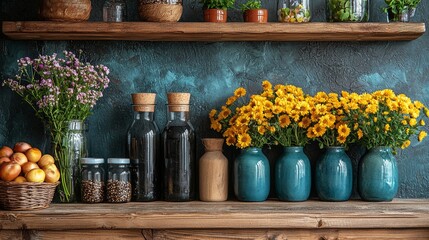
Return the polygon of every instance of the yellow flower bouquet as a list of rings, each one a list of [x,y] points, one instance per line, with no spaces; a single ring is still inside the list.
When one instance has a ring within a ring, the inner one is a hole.
[[[354,124],[354,127],[363,146],[369,149],[379,146],[388,146],[394,150],[399,147],[403,149],[408,147],[411,143],[411,137],[416,134],[418,141],[422,141],[426,137],[427,133],[419,129],[426,124],[423,119],[422,110],[429,118],[429,110],[420,101],[413,101],[404,94],[400,94],[396,95],[391,89],[386,89],[370,93],[358,94],[354,93],[342,92],[342,96],[341,101],[350,107],[344,112],[348,120]]]
[[[346,119],[344,113],[348,106],[339,100],[338,94],[332,93],[318,92],[309,102],[311,109],[311,123],[307,131],[307,137],[311,139],[319,142],[319,148],[338,146],[347,147],[347,145],[356,141],[356,135],[353,130],[352,123]]]
[[[271,134],[275,144],[279,144],[284,147],[299,146],[304,146],[309,142],[309,138],[307,136],[307,130],[311,122],[311,108],[310,104],[312,100],[311,96],[305,94],[301,88],[291,85],[276,85],[274,89],[274,95],[275,93],[273,111],[276,117],[273,124],[277,130]]]
[[[211,128],[217,132],[221,132],[226,139],[226,144],[229,146],[234,146],[238,148],[257,147],[262,147],[270,141],[270,134],[276,130],[272,123],[274,117],[273,110],[274,105],[272,101],[274,96],[271,84],[267,81],[263,81],[263,85],[264,91],[260,94],[251,95],[250,98],[246,103],[245,97],[247,93],[245,89],[241,87],[236,89],[233,96],[228,98],[225,105],[219,110],[214,109],[210,112],[209,116],[211,123]]]

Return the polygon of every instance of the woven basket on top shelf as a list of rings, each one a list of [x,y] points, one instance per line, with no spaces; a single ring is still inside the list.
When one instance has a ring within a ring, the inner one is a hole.
[[[60,182],[54,183],[39,183],[27,182],[21,183],[0,181],[0,208],[6,210],[32,210],[48,208],[53,198],[55,191],[56,187]]]

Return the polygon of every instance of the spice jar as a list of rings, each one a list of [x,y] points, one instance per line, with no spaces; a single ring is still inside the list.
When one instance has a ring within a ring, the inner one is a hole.
[[[151,201],[158,200],[160,194],[159,183],[159,162],[159,153],[160,155],[159,144],[160,137],[159,134],[159,129],[154,119],[155,102],[156,94],[154,93],[134,93],[132,96],[134,115],[134,119],[128,131],[127,138],[129,158],[131,159],[132,187],[132,201]]]
[[[192,201],[195,197],[195,132],[190,120],[189,106],[190,94],[188,93],[168,93],[168,103],[167,108],[168,114],[168,121],[162,135],[164,155],[164,197],[166,201]]]
[[[131,196],[132,192],[131,187],[131,176],[129,167],[130,161],[128,158],[109,158],[107,162],[108,164],[108,177],[106,187],[107,202],[114,203],[128,202],[131,201]]]
[[[302,23],[309,22],[311,18],[311,13],[310,0],[280,0],[279,3],[278,14],[278,18],[279,22],[296,23]]]
[[[104,160],[103,158],[81,158],[81,198],[82,202],[87,203],[99,203],[104,201],[105,191],[105,183],[104,185],[105,177],[105,173],[103,168]]]

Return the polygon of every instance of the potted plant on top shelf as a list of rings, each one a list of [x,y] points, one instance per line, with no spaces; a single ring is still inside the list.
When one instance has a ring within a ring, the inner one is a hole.
[[[262,5],[261,0],[249,0],[245,3],[240,5],[240,8],[243,13],[243,18],[245,22],[253,22],[264,23],[268,22],[268,13],[267,9],[262,8]]]
[[[417,5],[422,1],[420,0],[385,0],[385,2],[388,6],[383,8],[383,12],[387,13],[388,21],[391,22],[407,22],[414,16],[416,9]]]
[[[202,0],[199,2],[203,4],[204,17],[204,21],[209,22],[226,22],[227,20],[227,11],[230,7],[231,9],[235,3],[235,0]]]

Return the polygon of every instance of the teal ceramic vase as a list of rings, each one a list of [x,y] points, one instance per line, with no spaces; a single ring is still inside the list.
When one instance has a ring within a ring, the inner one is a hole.
[[[235,159],[233,168],[234,174],[234,192],[237,199],[241,201],[256,202],[265,201],[269,195],[270,187],[270,168],[268,159],[263,153],[261,148],[251,147],[242,150],[241,154]]]
[[[398,170],[396,160],[390,147],[386,147],[376,147],[369,150],[360,160],[358,170],[358,191],[362,199],[368,201],[391,201],[396,196],[398,189]]]
[[[317,194],[320,200],[325,201],[347,201],[350,197],[352,192],[353,176],[352,164],[350,159],[343,147],[328,147],[320,160],[316,162],[315,179],[315,185]]]
[[[307,200],[310,194],[311,188],[311,169],[310,162],[307,156],[304,152],[302,147],[284,147],[284,154],[276,161],[275,166],[275,188],[277,196],[280,200],[287,201],[303,201]]]

